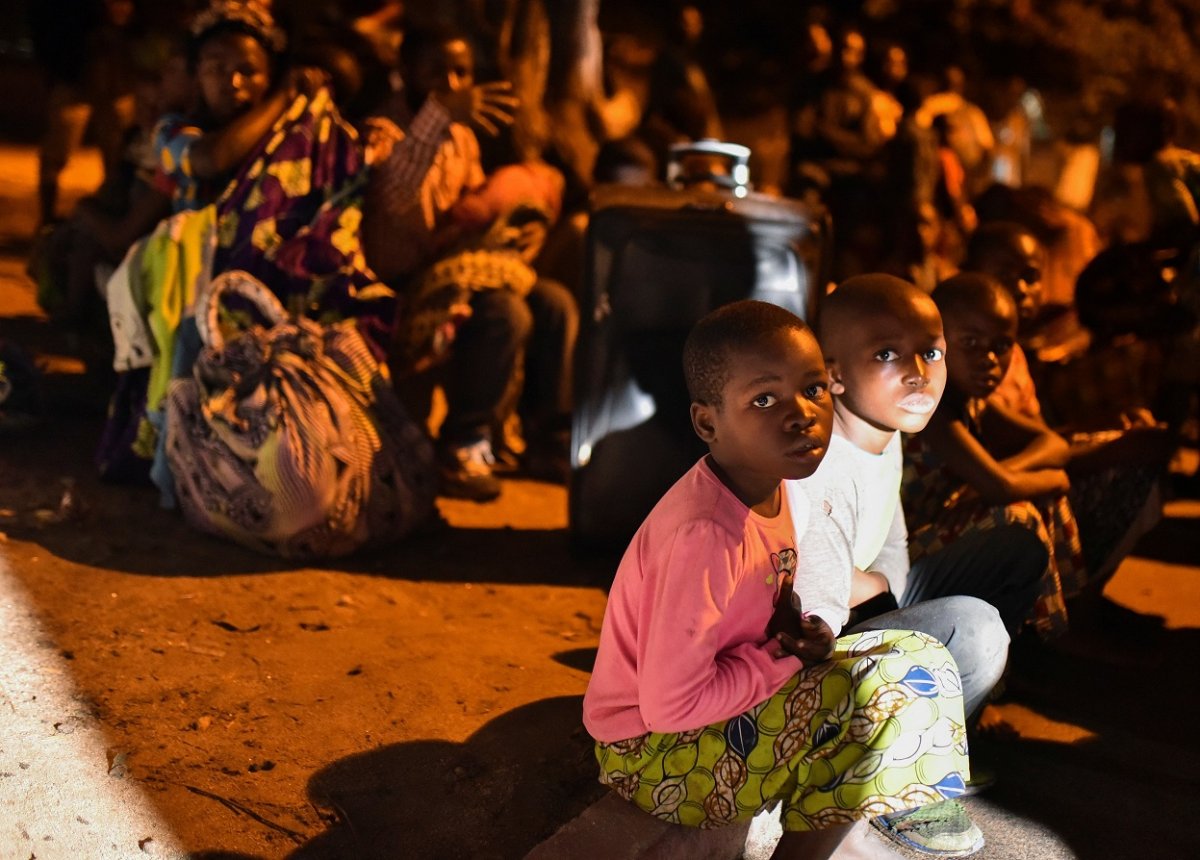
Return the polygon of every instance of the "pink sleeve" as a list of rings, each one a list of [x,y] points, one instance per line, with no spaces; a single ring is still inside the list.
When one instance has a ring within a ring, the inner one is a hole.
[[[638,626],[645,632],[639,644],[637,687],[642,718],[649,730],[662,733],[690,730],[731,718],[773,695],[802,665],[796,657],[774,659],[766,648],[765,629],[746,636],[746,640],[721,648],[731,628],[736,630],[741,620],[728,616],[725,611],[739,582],[742,563],[738,543],[731,535],[709,521],[697,521],[679,529],[657,564],[646,565],[651,580],[645,583],[647,599],[643,604]]]

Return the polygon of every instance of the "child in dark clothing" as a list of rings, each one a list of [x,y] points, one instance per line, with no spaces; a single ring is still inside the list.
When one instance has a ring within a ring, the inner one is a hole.
[[[946,335],[948,384],[940,406],[924,432],[907,440],[903,500],[910,529],[909,548],[914,561],[976,530],[1020,524],[1038,533],[1050,554],[1033,611],[1033,620],[1043,636],[1061,634],[1066,628],[1065,598],[1077,594],[1086,580],[1078,529],[1067,495],[1070,485],[1065,468],[1069,455],[1067,443],[1051,430],[993,403],[987,398],[996,390],[1012,359],[1018,320],[1017,303],[996,280],[977,274],[960,274],[940,284],[932,296],[942,315]]]

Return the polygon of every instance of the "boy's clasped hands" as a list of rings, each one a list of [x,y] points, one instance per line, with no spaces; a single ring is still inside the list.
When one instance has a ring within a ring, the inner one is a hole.
[[[826,622],[817,616],[803,613],[796,608],[793,595],[794,577],[791,573],[783,575],[780,589],[775,605],[775,609],[767,625],[767,635],[772,641],[772,656],[779,659],[789,655],[797,657],[807,666],[827,660],[833,654],[836,636]]]

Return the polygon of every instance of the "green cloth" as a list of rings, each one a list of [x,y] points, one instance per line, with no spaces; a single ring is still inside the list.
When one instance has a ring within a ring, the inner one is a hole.
[[[160,409],[172,376],[176,334],[183,317],[190,313],[196,298],[197,286],[211,279],[212,252],[215,248],[216,234],[216,207],[208,206],[198,210],[183,211],[166,220],[146,239],[141,255],[140,279],[145,289],[144,300],[147,311],[147,322],[155,343],[155,356],[152,364],[147,395],[147,410]]]
[[[783,828],[798,831],[818,830],[877,815],[918,807],[962,794],[969,771],[960,677],[951,655],[939,642],[922,633],[883,629],[840,637],[832,659],[802,670],[771,697],[745,713],[716,724],[681,733],[649,733],[637,738],[596,746],[602,782],[646,812],[672,823],[708,828],[748,821],[759,809],[776,800],[783,801]]]

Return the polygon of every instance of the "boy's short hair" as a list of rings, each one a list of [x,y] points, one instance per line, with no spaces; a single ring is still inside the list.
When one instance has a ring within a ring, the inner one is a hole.
[[[722,404],[722,392],[729,375],[730,354],[734,351],[754,348],[770,336],[782,331],[807,331],[808,327],[801,318],[781,306],[757,300],[742,300],[719,307],[698,321],[689,334],[683,349],[683,367],[689,395],[693,402],[720,408]]]
[[[817,325],[817,336],[824,348],[828,349],[839,330],[854,324],[865,315],[892,314],[897,306],[894,302],[916,295],[926,295],[911,283],[895,276],[884,273],[871,273],[850,277],[839,285],[823,299]]]
[[[962,272],[939,283],[932,293],[932,298],[944,317],[964,310],[977,311],[995,306],[996,301],[1010,305],[1015,313],[1016,305],[1011,293],[995,278],[982,272]]]

